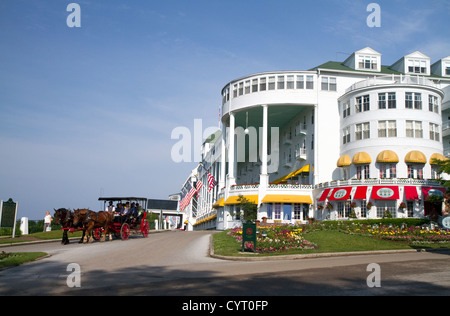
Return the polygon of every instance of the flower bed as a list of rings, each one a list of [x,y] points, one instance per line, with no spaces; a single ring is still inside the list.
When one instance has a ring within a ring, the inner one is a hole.
[[[398,241],[405,241],[411,243],[425,243],[446,242],[450,242],[450,231],[437,228],[434,229],[430,229],[426,227],[416,226],[411,226],[407,227],[404,225],[401,227],[390,225],[377,225],[355,224],[348,224],[344,231],[348,233],[374,237],[387,240]]]
[[[304,233],[304,229],[298,226],[284,225],[278,225],[276,226],[271,226],[259,227],[259,230],[257,234],[256,251],[261,253],[268,252],[274,252],[285,251],[291,249],[312,249],[317,248],[317,245],[311,243],[305,239],[302,235]],[[238,242],[242,243],[242,226],[229,231],[228,235],[234,237]],[[246,243],[246,248],[253,248],[252,243]]]

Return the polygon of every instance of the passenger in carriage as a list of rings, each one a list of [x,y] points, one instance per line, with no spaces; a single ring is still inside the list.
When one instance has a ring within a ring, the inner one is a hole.
[[[116,209],[115,208],[115,213],[114,222],[118,223],[122,223],[123,221],[123,214],[125,210],[125,209],[122,204],[123,203],[118,203]]]
[[[131,215],[131,210],[129,202],[126,202],[125,207],[124,206],[122,213],[121,211],[122,223],[129,220]]]

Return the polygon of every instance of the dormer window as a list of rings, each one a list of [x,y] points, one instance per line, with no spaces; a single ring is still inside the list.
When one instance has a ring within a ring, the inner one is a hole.
[[[377,56],[371,56],[365,55],[367,56],[361,55],[359,56],[358,57],[358,69],[365,70],[377,70],[378,66],[377,61]]]
[[[446,62],[444,66],[445,71],[445,75],[450,76],[450,62]]]
[[[355,52],[348,57],[343,63],[344,65],[353,69],[358,70],[376,72],[381,72],[381,54],[369,47],[367,47]]]
[[[423,74],[427,74],[427,64],[425,60],[415,60],[411,59],[407,61],[407,68],[409,73]]]

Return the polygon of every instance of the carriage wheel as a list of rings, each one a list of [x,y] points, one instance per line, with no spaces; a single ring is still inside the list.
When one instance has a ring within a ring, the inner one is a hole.
[[[141,231],[143,235],[145,238],[148,237],[149,231],[149,225],[147,221],[144,221],[143,225],[142,226],[142,231]]]
[[[128,224],[126,223],[124,223],[121,228],[120,233],[122,240],[127,240],[129,238],[130,232],[130,228]]]

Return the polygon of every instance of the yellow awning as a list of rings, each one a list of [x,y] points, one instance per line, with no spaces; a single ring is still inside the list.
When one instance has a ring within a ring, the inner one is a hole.
[[[410,151],[405,157],[405,162],[408,163],[421,163],[425,164],[427,161],[426,157],[422,152],[414,150],[415,151]]]
[[[344,155],[340,157],[337,162],[337,167],[342,167],[351,165],[351,160],[350,156],[346,155]]]
[[[435,154],[432,154],[430,158],[429,163],[434,165],[438,165],[440,163],[434,162],[434,159],[444,162],[448,160],[448,158],[447,158],[441,154],[437,153],[433,153]]]
[[[367,164],[371,163],[371,158],[369,154],[365,152],[359,152],[353,156],[353,163],[356,164]]]
[[[239,197],[240,196],[230,196],[224,203],[224,205],[231,205],[240,204]],[[258,204],[258,195],[245,195],[244,197],[249,201],[255,204]]]
[[[262,203],[301,203],[312,204],[313,202],[310,196],[308,195],[274,195],[271,194],[267,195],[263,198]]]
[[[396,153],[390,150],[384,150],[378,154],[376,161],[379,163],[398,163],[399,161],[399,159]]]
[[[225,206],[224,205],[224,198],[222,198],[218,199],[213,205],[213,208],[217,208]]]
[[[307,165],[303,167],[284,176],[272,182],[273,184],[277,184],[286,181],[291,178],[298,175],[298,174],[306,172],[309,172],[315,169],[309,165]]]

